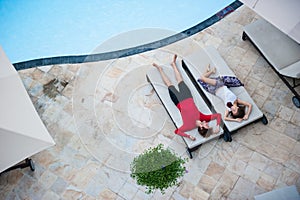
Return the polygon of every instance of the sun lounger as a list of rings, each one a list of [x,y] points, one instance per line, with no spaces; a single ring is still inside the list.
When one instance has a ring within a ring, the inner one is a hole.
[[[260,194],[254,196],[254,200],[299,200],[300,198],[299,192],[298,191],[296,185],[292,185],[290,186],[286,186],[279,188]]]
[[[244,40],[249,39],[264,57],[273,69],[282,80],[293,93],[295,95],[292,100],[296,107],[300,108],[300,96],[295,89],[300,84],[296,85],[296,79],[300,79],[300,44],[299,44],[268,22],[263,19],[260,19],[251,24],[245,26],[242,38]],[[288,81],[286,77],[290,77],[293,81],[293,85]]]
[[[208,47],[204,49],[199,49],[191,54],[185,57],[183,61],[183,67],[187,72],[190,76],[193,81],[197,86],[198,91],[203,97],[211,108],[224,116],[225,110],[226,108],[223,101],[218,97],[208,92],[202,87],[198,81],[197,81],[202,73],[206,71],[208,64],[213,67],[216,67],[217,70],[215,76],[223,75],[234,76],[235,75],[214,47]],[[248,120],[240,122],[223,121],[225,126],[223,130],[232,133],[248,124],[256,121],[261,119],[264,124],[268,123],[267,119],[254,102],[243,86],[238,87],[232,87],[230,88],[239,98],[248,102],[252,104],[252,111],[248,119]]]
[[[162,103],[174,124],[177,129],[182,125],[182,121],[180,112],[171,99],[168,92],[167,86],[165,86],[161,77],[158,71],[153,67],[148,71],[146,76],[148,81],[153,87],[155,91]],[[192,130],[185,133],[192,135],[196,138],[195,142],[186,137],[182,137],[187,147],[188,154],[192,159],[192,152],[198,148],[201,144],[206,142],[214,138],[219,137],[223,134],[223,130],[220,126],[220,132],[216,134],[213,134],[206,138],[203,137],[199,134],[197,129]],[[205,114],[212,114],[209,108],[201,97],[191,81],[181,66],[181,63],[177,62],[178,69],[182,75],[185,83],[190,89],[192,93],[195,103],[200,111]],[[170,64],[166,65],[163,65],[163,69],[170,79],[174,84],[177,88],[177,84],[173,70]],[[217,124],[215,119],[208,123],[213,127]]]

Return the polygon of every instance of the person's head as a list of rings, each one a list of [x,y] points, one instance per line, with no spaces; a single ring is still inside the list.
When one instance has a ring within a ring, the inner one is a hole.
[[[207,128],[202,127],[198,127],[198,131],[199,133],[202,137],[206,137],[208,130]]]
[[[209,127],[208,123],[205,121],[201,121],[198,120],[197,119],[196,124],[198,127],[198,131],[201,136],[206,137]]]
[[[233,118],[243,118],[245,114],[245,106],[240,105],[236,105],[236,104],[232,106],[231,109],[231,114]]]

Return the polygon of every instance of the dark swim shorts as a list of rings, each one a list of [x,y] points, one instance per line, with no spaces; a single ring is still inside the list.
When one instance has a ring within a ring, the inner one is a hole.
[[[177,106],[178,103],[188,98],[192,98],[192,95],[190,90],[184,82],[185,81],[181,81],[178,85],[179,90],[176,89],[174,85],[169,86],[168,89],[170,97],[176,106]]]

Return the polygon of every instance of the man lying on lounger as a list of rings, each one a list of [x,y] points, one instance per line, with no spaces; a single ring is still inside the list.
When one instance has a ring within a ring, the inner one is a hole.
[[[252,105],[248,102],[244,101],[240,99],[227,87],[229,85],[226,83],[230,82],[231,86],[237,87],[238,86],[243,86],[243,85],[236,77],[224,76],[220,76],[216,78],[211,78],[209,77],[210,75],[215,73],[216,72],[216,68],[210,69],[210,65],[209,64],[205,73],[204,73],[198,81],[202,85],[205,90],[217,96],[222,99],[227,109],[225,109],[225,114],[224,119],[228,121],[233,121],[240,122],[248,119],[252,109]],[[248,108],[246,113],[245,109]]]
[[[179,128],[175,130],[175,133],[181,136],[190,138],[191,140],[195,140],[196,138],[192,136],[185,133],[185,131],[189,131],[198,127],[198,130],[201,135],[205,137],[208,129],[213,129],[209,127],[208,122],[215,119],[217,120],[217,125],[214,130],[211,131],[215,134],[219,132],[220,128],[219,127],[221,119],[221,114],[217,113],[208,115],[201,113],[197,108],[194,102],[191,92],[187,86],[184,82],[182,77],[180,73],[177,68],[176,63],[177,55],[174,55],[173,61],[172,61],[171,65],[175,73],[176,81],[177,79],[179,91],[174,86],[166,75],[161,67],[155,63],[152,65],[157,68],[165,84],[168,88],[169,94],[171,99],[179,110],[181,114],[183,125]]]

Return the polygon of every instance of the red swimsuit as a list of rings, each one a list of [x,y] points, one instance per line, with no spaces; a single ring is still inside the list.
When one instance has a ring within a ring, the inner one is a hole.
[[[185,137],[189,137],[190,136],[184,132],[188,131],[196,128],[196,120],[204,121],[208,122],[215,119],[217,120],[217,125],[220,125],[221,117],[222,116],[218,113],[207,115],[204,114],[199,111],[196,106],[194,102],[193,98],[187,98],[177,104],[177,107],[180,111],[182,117],[183,123],[183,125],[179,128],[175,130],[175,133],[181,136]]]

